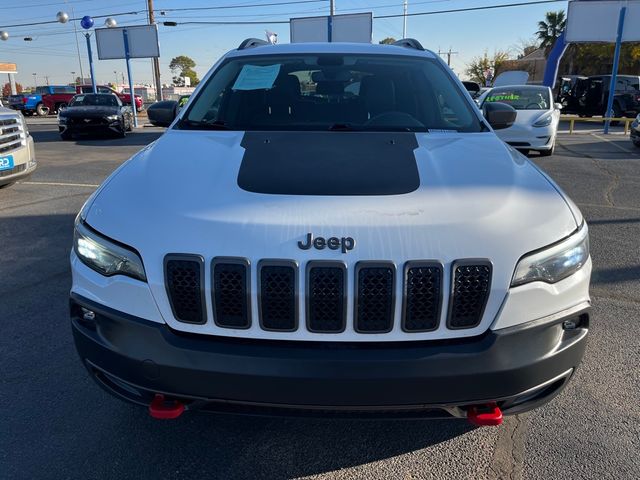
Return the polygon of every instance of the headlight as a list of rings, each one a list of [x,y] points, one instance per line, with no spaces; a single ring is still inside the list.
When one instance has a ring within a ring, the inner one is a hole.
[[[118,115],[110,115],[106,117],[106,120],[111,122],[116,121],[119,119]]]
[[[552,117],[550,114],[546,114],[548,115],[545,115],[534,123],[533,124],[534,127],[542,127],[549,126],[552,122]]]
[[[581,268],[587,261],[589,257],[589,248],[588,229],[585,222],[582,227],[572,235],[566,239],[542,250],[528,254],[519,260],[511,283],[512,287],[535,281],[540,281],[548,283],[555,283],[571,275]]]
[[[74,250],[81,261],[89,267],[106,276],[121,275],[125,275],[142,281],[146,281],[146,276],[141,258],[137,253],[129,249],[103,237],[90,229],[79,219],[77,219],[74,234]]]
[[[27,137],[29,134],[28,128],[26,120],[21,112],[19,114],[20,121],[24,132]]]

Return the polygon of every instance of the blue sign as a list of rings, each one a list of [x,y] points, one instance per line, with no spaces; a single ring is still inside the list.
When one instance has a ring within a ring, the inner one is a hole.
[[[0,171],[13,169],[14,167],[14,160],[12,155],[8,155],[6,156],[0,156]]]

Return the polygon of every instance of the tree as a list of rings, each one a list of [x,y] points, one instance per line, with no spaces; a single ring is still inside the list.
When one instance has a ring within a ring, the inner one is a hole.
[[[396,39],[392,37],[387,37],[380,41],[379,40],[379,44],[392,44],[396,42]]]
[[[535,35],[540,42],[540,47],[549,50],[565,28],[566,22],[565,12],[562,10],[554,12],[550,11],[545,14],[545,19],[538,22],[538,30]]]
[[[516,58],[520,59],[534,52],[539,48],[538,43],[535,37],[526,39],[521,37],[516,44],[510,48],[511,50],[516,52]]]
[[[173,80],[174,85],[179,86],[183,86],[184,84],[183,77],[189,77],[191,81],[191,85],[194,86],[198,84],[199,80],[196,73],[193,69],[196,65],[195,61],[189,57],[184,55],[180,55],[172,59],[169,65],[170,69],[174,75]]]
[[[7,97],[12,94],[11,93],[11,87],[10,83],[5,83],[2,89],[2,95],[3,97]],[[16,84],[16,92],[19,94],[23,92],[23,88],[21,84],[17,83]]]
[[[499,50],[494,52],[493,56],[489,57],[488,53],[485,51],[484,55],[472,58],[471,62],[467,66],[465,72],[469,79],[483,85],[487,85],[487,72],[493,72],[493,79],[499,74],[501,67],[509,58],[508,52]]]

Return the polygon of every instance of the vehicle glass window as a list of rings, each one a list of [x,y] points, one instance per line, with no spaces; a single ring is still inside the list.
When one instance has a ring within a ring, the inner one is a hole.
[[[68,106],[118,106],[118,102],[117,98],[113,95],[95,94],[88,94],[84,95],[76,95],[72,100]]]
[[[433,59],[392,55],[318,54],[312,55],[277,55],[231,59],[224,63],[205,84],[176,128],[193,129],[272,130],[328,130],[403,131],[454,130],[464,132],[478,132],[483,130],[482,123],[460,88],[441,65]]]
[[[48,94],[49,92],[49,87],[36,87],[34,94]]]
[[[54,94],[62,93],[63,94],[68,94],[70,93],[75,94],[76,91],[74,86],[60,86],[58,87],[52,87],[52,90]]]
[[[81,88],[82,93],[92,93],[92,87],[88,86],[89,87],[86,86],[82,87]]]
[[[98,87],[97,89],[98,93],[112,93],[110,89],[105,87]]]
[[[495,88],[485,97],[485,102],[498,102],[507,104],[518,110],[545,110],[550,108],[551,103],[548,89],[544,87],[507,87],[503,88]]]

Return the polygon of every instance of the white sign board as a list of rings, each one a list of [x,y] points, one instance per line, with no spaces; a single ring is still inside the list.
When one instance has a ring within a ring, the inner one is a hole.
[[[147,58],[160,56],[158,38],[157,25],[142,25],[140,26],[132,26],[113,28],[101,28],[95,30],[98,55],[99,60],[116,59],[126,59],[123,30],[126,29],[128,34],[129,54],[129,58]]]
[[[321,42],[342,42],[371,43],[372,35],[372,13],[360,13],[356,14],[351,14],[317,17],[295,18],[290,19],[290,39],[291,43]]]
[[[622,6],[627,6],[622,39],[623,42],[640,41],[640,0],[629,0],[625,1],[613,0],[587,1],[583,0],[569,1],[565,41],[569,43],[590,42],[601,42],[612,43],[616,42],[620,10]]]

